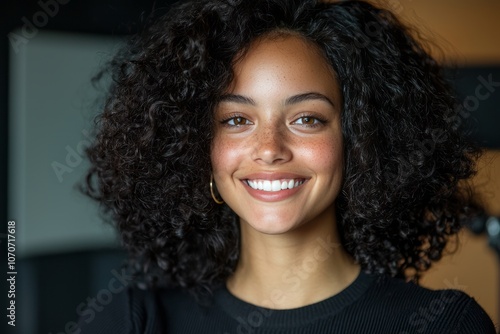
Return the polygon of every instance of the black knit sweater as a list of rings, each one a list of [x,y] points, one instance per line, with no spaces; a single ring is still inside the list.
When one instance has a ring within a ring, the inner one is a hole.
[[[264,334],[297,333],[375,333],[385,334],[394,333],[400,334],[413,333],[484,333],[491,334],[495,333],[493,323],[481,307],[471,298],[461,291],[451,290],[432,291],[397,279],[361,273],[351,285],[336,295],[318,303],[294,309],[284,310],[275,310],[256,307],[241,300],[230,294],[224,286],[216,290],[211,305],[207,307],[199,306],[186,292],[179,290],[170,290],[144,291],[131,288],[115,295],[107,305],[103,305],[98,311],[89,309],[80,320],[81,334],[176,333]]]

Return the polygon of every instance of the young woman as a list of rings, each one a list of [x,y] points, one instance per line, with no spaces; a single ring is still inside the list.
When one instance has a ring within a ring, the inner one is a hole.
[[[114,295],[111,303],[79,321],[83,333],[495,333],[492,322],[478,304],[464,293],[455,290],[431,291],[404,280],[416,280],[442,253],[449,239],[476,210],[462,181],[472,176],[477,152],[465,139],[457,124],[461,110],[447,82],[441,77],[441,69],[391,13],[360,1],[321,3],[314,1],[267,0],[263,1],[207,0],[181,3],[132,40],[112,65],[113,83],[97,128],[96,140],[88,152],[92,165],[87,181],[87,193],[100,202],[120,232],[140,286]]]

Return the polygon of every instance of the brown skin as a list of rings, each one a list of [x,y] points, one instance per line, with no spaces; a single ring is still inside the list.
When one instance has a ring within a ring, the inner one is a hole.
[[[216,126],[211,155],[215,183],[222,197],[240,218],[241,232],[241,254],[236,270],[227,283],[228,289],[236,296],[250,303],[275,309],[295,308],[323,300],[341,291],[355,279],[360,270],[341,245],[336,225],[335,200],[340,190],[343,174],[343,144],[341,126],[342,98],[335,73],[315,45],[298,36],[290,36],[266,37],[253,42],[246,55],[235,64],[235,78],[215,111]],[[265,180],[298,181],[302,184],[287,190],[266,191],[253,189],[246,180],[257,182]]]

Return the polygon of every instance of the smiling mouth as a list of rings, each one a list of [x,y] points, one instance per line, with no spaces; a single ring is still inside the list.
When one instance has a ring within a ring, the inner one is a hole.
[[[297,187],[301,185],[305,182],[305,179],[290,179],[268,180],[257,180],[259,179],[252,180],[248,179],[244,181],[248,186],[256,190],[261,190],[269,192],[276,192],[288,189],[292,189]]]

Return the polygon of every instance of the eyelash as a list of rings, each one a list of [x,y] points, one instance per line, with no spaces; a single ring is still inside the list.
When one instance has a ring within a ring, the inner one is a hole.
[[[314,115],[309,114],[306,114],[302,115],[292,122],[292,124],[296,123],[298,120],[302,120],[306,118],[310,118],[316,121],[315,122],[314,124],[297,124],[300,125],[304,125],[304,126],[312,128],[321,126],[327,123],[327,120],[324,118]]]
[[[230,114],[232,115],[227,115],[229,116],[225,118],[220,121],[221,124],[228,127],[240,127],[246,125],[250,125],[248,124],[238,124],[240,125],[233,124],[229,124],[230,121],[233,121],[238,118],[245,120],[251,124],[253,122],[251,122],[246,118],[238,114]]]

